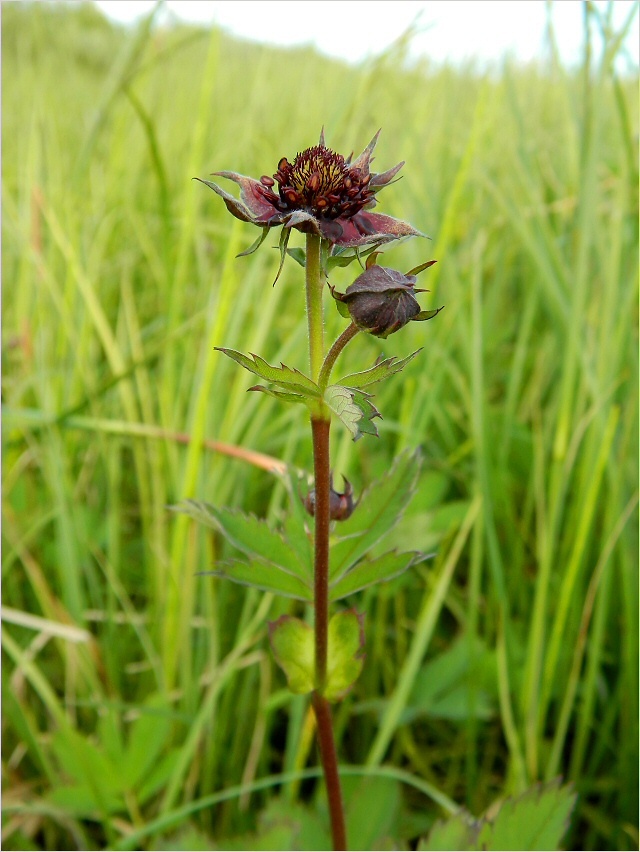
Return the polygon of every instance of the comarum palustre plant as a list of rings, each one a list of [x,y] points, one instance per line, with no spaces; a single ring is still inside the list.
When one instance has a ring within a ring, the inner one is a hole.
[[[280,227],[281,273],[292,228],[306,234],[306,251],[290,252],[305,268],[310,368],[309,376],[283,365],[275,368],[256,355],[249,356],[226,348],[220,350],[269,384],[252,387],[284,401],[305,404],[310,411],[314,462],[314,484],[304,500],[304,509],[314,520],[311,533],[300,510],[282,536],[271,533],[260,521],[243,521],[227,511],[193,502],[184,503],[182,510],[216,527],[252,559],[250,563],[235,562],[215,572],[230,579],[314,603],[314,627],[287,614],[269,625],[271,646],[293,693],[311,693],[316,718],[319,748],[326,781],[335,849],[346,849],[346,833],[329,703],[342,699],[358,678],[363,664],[364,646],[363,616],[353,609],[337,612],[329,621],[329,605],[360,589],[399,574],[420,558],[418,554],[388,553],[374,560],[366,557],[369,550],[393,524],[406,503],[417,474],[418,458],[404,459],[383,484],[380,494],[371,493],[355,509],[351,486],[346,482],[344,494],[333,489],[329,450],[331,420],[338,417],[356,440],[364,433],[378,435],[373,419],[381,416],[371,401],[370,388],[403,368],[417,353],[401,360],[392,357],[331,383],[332,369],[341,350],[361,331],[385,338],[412,320],[428,320],[439,310],[422,311],[414,295],[415,275],[436,261],[425,263],[405,275],[377,265],[377,246],[405,237],[422,235],[408,223],[373,211],[379,191],[397,175],[403,162],[380,174],[369,170],[378,134],[355,161],[326,148],[323,132],[317,145],[299,153],[292,162],[283,157],[272,177],[264,175],[258,180],[227,171],[214,173],[240,185],[239,200],[211,181],[202,181],[222,197],[229,211],[237,218],[262,227],[262,234],[243,255],[255,252],[272,228]],[[366,268],[342,294],[330,288],[339,310],[351,322],[326,352],[323,333],[323,293],[331,271],[367,257]],[[344,524],[344,535],[339,530],[330,555],[331,523]],[[296,500],[297,482],[291,492]]]
[[[416,552],[369,555],[402,514],[412,495],[419,474],[420,453],[400,456],[383,480],[368,489],[356,503],[351,485],[345,480],[343,493],[333,487],[328,440],[332,421],[337,418],[357,441],[363,434],[378,435],[374,420],[381,417],[372,400],[371,388],[403,369],[421,350],[401,359],[393,357],[378,359],[374,365],[334,381],[331,374],[339,354],[359,332],[385,338],[412,322],[432,319],[442,308],[423,310],[417,301],[416,276],[437,261],[430,260],[404,273],[378,264],[380,246],[402,238],[423,235],[408,223],[374,211],[378,192],[390,183],[404,163],[378,174],[370,170],[378,133],[357,159],[346,158],[326,147],[323,132],[317,145],[298,154],[292,162],[282,157],[273,176],[264,175],[258,180],[228,171],[214,173],[239,185],[239,200],[211,181],[201,181],[218,194],[234,217],[261,227],[263,233],[242,255],[254,253],[272,229],[281,227],[279,276],[288,255],[305,268],[310,374],[284,365],[272,366],[260,357],[225,348],[219,350],[267,383],[251,387],[285,402],[305,405],[310,413],[314,466],[313,486],[303,498],[296,475],[287,477],[293,510],[281,531],[275,532],[259,519],[197,501],[186,501],[176,508],[221,532],[249,561],[237,560],[217,565],[213,574],[314,605],[313,628],[300,619],[285,614],[269,625],[271,648],[294,694],[311,694],[321,760],[326,783],[334,849],[348,848],[330,704],[341,700],[355,684],[364,663],[364,617],[354,609],[337,610],[329,619],[329,605],[371,585],[396,577],[426,557]],[[341,315],[349,322],[336,341],[326,350],[323,329],[323,292],[328,288]],[[363,270],[342,294],[328,282],[333,270],[358,261]],[[293,228],[306,235],[306,249],[287,249]]]

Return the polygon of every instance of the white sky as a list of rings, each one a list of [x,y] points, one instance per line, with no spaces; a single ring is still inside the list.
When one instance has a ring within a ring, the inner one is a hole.
[[[325,54],[355,61],[380,53],[396,39],[419,17],[420,32],[412,40],[412,54],[427,56],[436,61],[460,61],[473,58],[483,61],[499,60],[508,53],[523,62],[543,56],[547,6],[545,0],[194,0],[166,0],[166,10],[184,20],[201,23],[217,23],[238,36],[279,45],[313,43]],[[579,63],[583,42],[583,2],[579,0],[555,0],[551,12],[561,56],[566,63]],[[123,22],[130,22],[151,10],[155,4],[150,0],[96,0],[98,6],[111,18]],[[637,11],[626,44],[629,59],[620,70],[630,70],[639,64],[640,31]],[[633,0],[616,0],[612,3],[614,28],[620,27],[634,8]],[[607,4],[598,1],[597,7],[603,11]]]

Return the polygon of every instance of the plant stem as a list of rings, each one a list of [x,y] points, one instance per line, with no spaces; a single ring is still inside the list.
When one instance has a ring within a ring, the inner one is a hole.
[[[329,420],[312,419],[315,500],[314,563],[315,656],[315,685],[317,690],[323,691],[326,679],[328,632],[328,581],[329,557],[330,494]]]
[[[321,241],[320,237],[312,234],[307,234],[306,241],[306,264],[305,268],[306,280],[306,296],[309,338],[309,343],[311,378],[317,383],[324,355],[323,348],[323,307],[322,303],[323,287],[323,278],[320,259]]]
[[[346,850],[346,833],[335,745],[329,705],[323,694],[326,682],[327,666],[329,597],[328,590],[330,511],[330,465],[329,440],[331,420],[327,407],[322,402],[311,418],[313,445],[315,498],[314,553],[314,611],[315,689],[313,695],[313,706],[317,721],[317,735],[327,791],[331,820],[333,844],[335,850]],[[320,259],[321,239],[308,233],[306,244],[306,290],[311,376],[318,383],[323,364],[323,276]]]
[[[337,358],[347,344],[359,331],[358,327],[352,322],[342,333],[332,346],[327,355],[320,371],[318,383],[322,390],[328,385],[331,372]]]
[[[321,758],[326,783],[331,821],[332,835],[334,850],[347,850],[346,830],[338,769],[337,758],[333,735],[331,713],[330,706],[326,699],[315,691],[312,697],[317,723],[317,732]]]

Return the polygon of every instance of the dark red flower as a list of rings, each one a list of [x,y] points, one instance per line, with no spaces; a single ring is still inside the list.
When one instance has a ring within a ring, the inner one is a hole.
[[[234,181],[241,188],[239,200],[213,182],[199,179],[222,197],[228,210],[237,218],[268,229],[282,225],[287,229],[295,228],[303,232],[316,234],[337,247],[355,247],[384,243],[407,236],[424,236],[407,223],[384,214],[369,212],[376,205],[376,192],[389,183],[402,167],[403,162],[383,173],[370,173],[371,156],[379,135],[379,130],[363,153],[353,162],[325,146],[323,132],[318,145],[297,154],[292,163],[285,156],[279,161],[277,170],[272,177],[265,175],[258,180],[228,171],[214,172],[215,175]]]

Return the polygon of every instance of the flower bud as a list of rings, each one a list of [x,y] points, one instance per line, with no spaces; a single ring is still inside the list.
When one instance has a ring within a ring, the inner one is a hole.
[[[345,490],[342,494],[334,490],[331,476],[330,487],[330,519],[333,520],[343,521],[350,517],[355,507],[353,499],[353,490],[351,484],[343,477],[345,485]],[[305,508],[309,515],[315,516],[315,489],[311,489],[307,495],[304,501]]]
[[[415,290],[416,277],[414,273],[432,265],[437,261],[430,261],[405,275],[396,270],[376,265],[374,258],[365,271],[349,286],[344,294],[338,293],[331,287],[333,298],[345,305],[354,324],[360,329],[378,337],[385,338],[398,330],[412,320],[419,321],[430,319],[442,309],[422,311],[414,294],[423,290]]]

